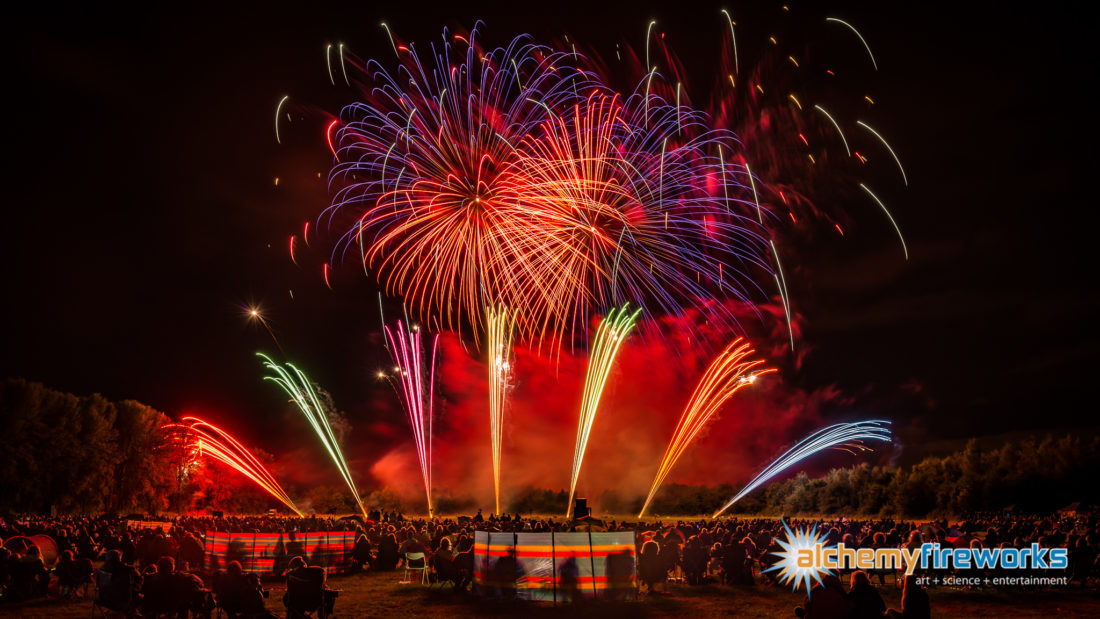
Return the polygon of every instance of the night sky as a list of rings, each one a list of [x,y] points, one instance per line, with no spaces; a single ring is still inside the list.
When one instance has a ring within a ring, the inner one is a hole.
[[[731,9],[749,55],[751,42],[782,31],[778,3],[676,4],[601,8],[602,2],[517,4],[491,7],[449,2],[443,7],[380,2],[196,9],[189,5],[61,10],[36,2],[26,17],[4,20],[7,196],[3,219],[4,323],[0,375],[38,380],[58,390],[139,400],[173,415],[196,413],[230,422],[245,438],[276,451],[295,439],[267,420],[284,418],[281,398],[262,377],[254,351],[275,349],[266,331],[245,319],[241,307],[258,303],[290,356],[328,388],[355,428],[402,424],[387,387],[371,379],[381,362],[376,287],[351,265],[336,271],[331,292],[319,277],[325,250],[305,251],[299,268],[287,258],[286,239],[328,204],[323,178],[331,161],[322,133],[324,118],[355,98],[354,89],[330,86],[324,64],[324,44],[343,42],[360,57],[393,60],[380,20],[409,41],[436,38],[443,27],[487,22],[484,41],[493,46],[526,31],[547,44],[565,33],[608,55],[619,41],[641,46],[648,21],[655,18],[702,91],[709,85],[725,24],[717,9]],[[849,19],[867,38],[880,68],[870,92],[877,102],[867,115],[903,158],[911,187],[891,186],[888,201],[909,242],[911,261],[903,262],[893,230],[874,206],[856,197],[844,208],[855,227],[844,238],[823,234],[798,246],[791,284],[794,308],[802,317],[804,364],[785,378],[806,391],[834,384],[852,399],[852,409],[894,419],[911,441],[1093,426],[1097,293],[1093,284],[1096,135],[1091,84],[1096,56],[1084,14],[1049,3],[1019,9],[921,3],[861,8],[833,1],[825,14]],[[282,94],[291,94],[296,121],[283,126],[283,145],[274,143],[273,110]],[[791,4],[803,17],[819,9]]]

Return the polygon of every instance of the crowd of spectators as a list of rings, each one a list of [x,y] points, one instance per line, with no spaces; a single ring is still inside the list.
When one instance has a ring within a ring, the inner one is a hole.
[[[63,597],[86,595],[91,583],[108,587],[107,602],[144,604],[152,613],[162,606],[191,608],[197,613],[212,606],[213,599],[244,612],[263,612],[262,574],[247,574],[236,560],[215,571],[205,564],[203,537],[210,531],[285,533],[324,531],[355,531],[355,541],[346,570],[400,570],[410,554],[423,554],[433,581],[452,583],[456,589],[468,589],[473,579],[473,539],[475,530],[547,532],[577,530],[636,531],[638,589],[644,595],[667,594],[670,583],[776,586],[775,564],[785,526],[818,529],[829,545],[842,542],[849,548],[911,548],[928,541],[952,548],[975,547],[1027,548],[1035,542],[1044,548],[1069,547],[1069,567],[1060,574],[1077,586],[1087,586],[1099,567],[1100,523],[1094,518],[1065,519],[1005,514],[979,514],[959,523],[853,519],[819,520],[761,518],[675,521],[563,520],[512,515],[484,517],[480,511],[474,516],[426,520],[406,517],[398,513],[372,512],[369,518],[291,517],[270,516],[180,517],[166,522],[168,528],[140,526],[116,517],[21,517],[0,519],[0,536],[5,540],[45,535],[55,542],[57,559],[48,566],[36,544],[8,544],[0,552],[0,579],[4,600],[19,600],[49,595]],[[903,586],[902,609],[888,611],[899,617],[927,617],[929,600],[918,582],[888,569],[847,572],[824,580],[797,611],[805,617],[881,617],[887,611],[875,586]],[[301,557],[291,557],[287,572],[309,568]],[[846,592],[840,578],[851,580]],[[99,584],[96,574],[110,574]]]

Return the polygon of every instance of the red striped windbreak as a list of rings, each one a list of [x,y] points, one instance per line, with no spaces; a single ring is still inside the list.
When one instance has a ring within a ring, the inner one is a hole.
[[[167,521],[149,521],[127,520],[126,523],[126,527],[132,529],[161,529],[166,533],[170,531],[174,523]]]
[[[253,533],[207,532],[204,544],[206,571],[223,570],[228,563],[235,560],[240,562],[246,572],[257,573],[261,576],[280,576],[284,573],[291,558],[301,556],[311,565],[324,567],[329,574],[343,571],[347,566],[355,540],[355,533],[349,531],[286,533]]]
[[[475,532],[474,557],[474,577],[479,591],[484,595],[514,595],[520,599],[553,600],[566,600],[577,595],[588,597],[634,597],[636,572],[634,532],[556,533],[521,533]]]

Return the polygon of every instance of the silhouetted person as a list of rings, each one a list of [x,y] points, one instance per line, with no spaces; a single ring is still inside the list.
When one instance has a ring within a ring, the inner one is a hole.
[[[697,536],[693,536],[687,540],[684,546],[682,567],[685,578],[689,585],[697,585],[702,584],[708,560],[708,550]]]
[[[120,552],[116,550],[108,551],[102,570],[109,575],[109,581],[103,582],[97,579],[98,594],[100,604],[107,608],[120,612],[127,612],[128,608],[136,599],[136,592],[141,588],[142,580],[141,576],[133,565],[123,563]]]
[[[558,566],[558,572],[559,592],[564,603],[578,603],[582,600],[579,591],[579,569],[575,557],[570,556]]]
[[[667,571],[660,555],[660,546],[655,540],[649,540],[642,546],[638,569],[641,582],[647,588],[649,593],[655,593],[657,586],[665,583],[667,576]]]
[[[372,556],[371,552],[372,548],[370,541],[365,534],[359,534],[351,551],[352,558],[358,568],[371,567],[372,560]]]
[[[886,606],[881,596],[871,583],[868,574],[861,570],[853,571],[850,578],[850,587],[848,598],[852,605],[851,619],[880,619],[886,611]]]
[[[455,555],[450,546],[450,541],[446,538],[442,538],[440,542],[439,548],[431,555],[430,564],[434,571],[431,577],[434,582],[453,582],[456,587],[461,579],[461,577],[454,563]]]
[[[61,553],[60,559],[55,567],[55,572],[58,578],[58,585],[61,590],[61,596],[67,597],[84,584],[92,582],[94,567],[91,561],[85,558],[74,559],[72,550],[66,550]]]
[[[188,573],[175,571],[175,560],[168,556],[164,556],[157,561],[156,565],[147,568],[145,580],[141,590],[143,598],[142,603],[143,614],[150,616],[165,614],[169,616],[186,616],[190,612],[201,614],[208,614],[209,607],[202,581],[197,577]]]
[[[468,551],[456,553],[453,562],[458,578],[455,582],[455,589],[466,590],[473,579],[474,565],[474,558],[472,550],[466,550]]]
[[[464,553],[472,550],[473,546],[473,541],[467,534],[460,534],[457,539],[455,546],[455,551],[458,553]]]
[[[292,612],[302,614],[312,612],[324,605],[326,615],[331,615],[338,592],[326,588],[327,572],[321,567],[307,565],[303,557],[297,556],[291,559],[286,576],[287,592],[284,597],[284,604]]]
[[[179,551],[180,559],[193,568],[202,568],[205,560],[205,553],[202,542],[194,535],[190,533],[185,533],[180,541]]]
[[[629,550],[620,552],[608,554],[606,560],[606,572],[608,583],[609,600],[622,600],[627,598],[632,590],[631,580],[634,570],[634,559]]]
[[[288,569],[284,575],[285,577],[300,576],[302,572],[307,566],[305,559],[301,556],[293,556],[288,563]]]
[[[931,614],[929,597],[923,587],[917,583],[917,574],[912,574],[905,577],[901,602],[902,607],[901,611],[893,609],[888,610],[886,616],[891,619],[930,619]]]
[[[795,615],[807,619],[846,619],[850,616],[852,609],[852,604],[848,598],[838,577],[834,575],[825,575],[820,584],[814,584],[802,607],[795,608]]]
[[[418,534],[414,533],[400,545],[399,552],[403,558],[406,553],[422,553],[426,556],[430,554],[430,550],[423,543],[420,539]]]
[[[233,561],[228,564],[224,573],[216,574],[214,580],[214,591],[218,604],[232,618],[242,615],[268,617],[274,617],[264,609],[263,592],[256,574],[245,574],[239,562]]]
[[[49,575],[45,568],[37,547],[30,544],[23,556],[18,558],[14,563],[10,563],[11,579],[11,590],[16,600],[22,600],[45,596],[48,587]]]
[[[297,557],[305,554],[303,546],[301,542],[297,540],[294,532],[288,532],[288,539],[285,547],[287,555],[290,557]]]
[[[379,544],[379,548],[376,560],[375,568],[379,570],[391,570],[395,569],[400,558],[399,548],[394,533],[388,533],[383,536]]]
[[[506,555],[498,559],[492,568],[494,580],[499,590],[499,595],[505,599],[514,599],[517,594],[517,584],[523,575],[523,570],[516,556],[516,551],[514,547],[509,549]]]
[[[1096,554],[1089,545],[1087,538],[1083,536],[1078,539],[1073,550],[1070,555],[1070,581],[1079,581],[1083,589],[1087,584],[1087,580],[1090,574],[1096,559]]]

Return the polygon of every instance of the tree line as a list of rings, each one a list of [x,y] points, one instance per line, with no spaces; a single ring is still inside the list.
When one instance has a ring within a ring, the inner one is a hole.
[[[47,388],[41,384],[20,379],[8,379],[0,384],[0,495],[0,509],[19,512],[60,513],[139,510],[156,511],[166,508],[176,480],[168,460],[170,454],[159,448],[164,440],[162,426],[169,421],[163,413],[133,400],[112,402],[98,394],[81,397]]]
[[[1097,480],[1100,476],[1100,436],[1067,435],[1062,437],[1031,437],[984,449],[973,439],[962,449],[943,456],[927,456],[911,467],[872,466],[865,464],[830,470],[827,474],[813,478],[802,471],[754,491],[729,509],[728,513],[769,515],[800,514],[915,518],[958,515],[982,511],[1051,512],[1077,501],[1094,504],[1100,500]],[[732,485],[700,486],[669,484],[657,495],[650,511],[654,514],[710,514],[723,506],[740,488]],[[599,501],[602,512],[636,513],[641,501],[609,493]]]
[[[242,476],[220,465],[189,460],[167,438],[164,427],[171,420],[163,413],[133,400],[112,402],[97,394],[80,397],[21,379],[7,379],[0,384],[0,511],[48,513],[96,513],[104,511],[154,513],[210,509],[251,513],[282,506]],[[974,439],[952,454],[926,457],[910,467],[860,465],[834,469],[819,477],[796,472],[754,491],[730,509],[729,514],[802,514],[921,517],[1004,510],[1048,512],[1075,501],[1100,502],[1100,435],[1080,434],[1026,438],[983,449]],[[709,515],[726,503],[740,488],[730,484],[698,486],[671,483],[662,488],[648,512],[657,515]],[[346,489],[326,486],[299,488],[292,482],[283,485],[307,512],[348,513],[357,511]],[[527,488],[517,492],[505,510],[529,514],[561,514],[567,509],[565,490]],[[642,499],[610,488],[591,501],[599,512],[627,515],[640,511]],[[361,490],[365,504],[383,509],[422,511],[421,501],[404,502],[399,489]],[[436,513],[449,514],[476,510],[477,500],[436,489]],[[273,466],[275,457],[260,450],[252,450],[259,460]]]
[[[982,511],[1003,511],[1048,513],[1078,501],[1094,504],[1100,501],[1100,436],[1072,434],[1061,437],[1031,437],[984,449],[973,439],[962,449],[943,456],[927,456],[911,467],[858,465],[833,469],[824,475],[812,477],[804,472],[794,472],[754,491],[729,509],[728,514],[776,516],[802,514],[846,516],[919,518],[958,515]],[[712,515],[741,489],[733,484],[696,485],[669,483],[660,490],[647,513],[651,515]],[[553,514],[565,513],[566,492],[528,488],[520,493],[508,508],[512,512]],[[643,497],[625,496],[613,488],[598,495],[594,502],[598,512],[628,517],[639,512]]]

